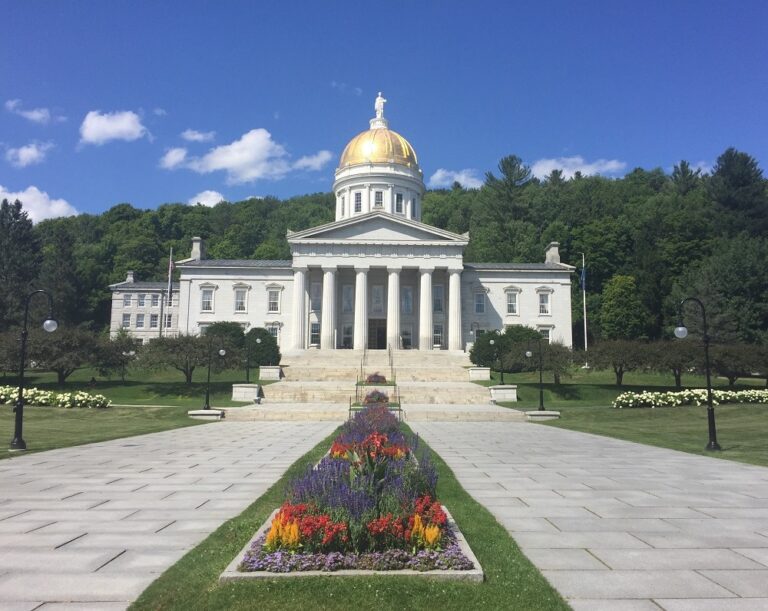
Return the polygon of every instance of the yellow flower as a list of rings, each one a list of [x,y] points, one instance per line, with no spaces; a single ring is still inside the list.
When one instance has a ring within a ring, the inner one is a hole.
[[[424,531],[424,539],[428,547],[433,547],[439,542],[441,535],[441,530],[439,526],[433,524],[427,527]]]

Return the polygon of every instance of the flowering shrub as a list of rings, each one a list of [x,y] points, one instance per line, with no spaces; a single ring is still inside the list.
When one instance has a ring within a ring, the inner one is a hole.
[[[108,408],[112,402],[102,395],[95,395],[82,391],[78,391],[70,393],[58,393],[51,391],[40,390],[36,388],[25,388],[23,393],[25,405],[36,406],[47,406],[67,408]],[[15,403],[18,395],[18,387],[0,386],[0,404]]]
[[[376,372],[377,373],[370,374],[366,377],[365,384],[382,384],[386,383],[386,377]]]
[[[366,394],[363,401],[363,405],[388,404],[389,400],[388,395],[378,390],[374,390]]]
[[[672,407],[693,405],[698,406],[707,405],[707,389],[687,389],[682,391],[658,392],[645,391],[641,393],[627,392],[621,394],[614,400],[612,406],[616,408]],[[768,390],[754,390],[730,391],[712,390],[712,399],[713,405],[729,403],[768,403]]]
[[[444,510],[435,495],[437,470],[425,454],[414,460],[418,447],[418,437],[411,443],[400,430],[396,419],[386,407],[378,405],[363,410],[345,425],[325,458],[289,485],[286,501],[277,512],[264,536],[256,540],[240,565],[240,571],[262,570],[281,572],[308,570],[335,570],[350,568],[383,570],[405,568],[428,570],[439,568],[469,569],[473,565],[460,551]]]

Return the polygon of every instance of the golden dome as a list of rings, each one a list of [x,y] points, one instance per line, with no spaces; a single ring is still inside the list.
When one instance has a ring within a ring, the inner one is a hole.
[[[375,163],[393,163],[407,166],[414,169],[418,169],[418,163],[416,154],[412,146],[406,139],[396,132],[384,127],[380,127],[367,130],[357,135],[348,143],[341,156],[339,169],[353,165]]]

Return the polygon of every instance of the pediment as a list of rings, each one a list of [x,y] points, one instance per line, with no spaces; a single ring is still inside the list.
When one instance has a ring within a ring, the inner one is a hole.
[[[433,242],[437,241],[449,243],[455,242],[466,243],[467,237],[440,229],[418,222],[385,213],[377,212],[335,222],[294,233],[288,233],[288,242],[309,240],[314,241],[335,241],[339,240],[350,241],[403,242],[426,241]]]

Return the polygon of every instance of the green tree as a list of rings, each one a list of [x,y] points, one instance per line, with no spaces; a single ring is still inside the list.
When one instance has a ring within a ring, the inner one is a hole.
[[[19,324],[23,315],[22,308],[23,301],[30,289],[30,284],[38,273],[41,259],[40,254],[41,244],[33,229],[33,224],[24,210],[20,201],[10,203],[5,198],[0,204],[0,331],[6,330],[15,324]]]
[[[94,333],[83,329],[75,328],[59,327],[54,333],[47,333],[39,329],[32,330],[29,335],[28,352],[30,361],[34,361],[39,369],[54,371],[57,375],[58,386],[63,386],[70,375],[81,368],[93,364],[98,351],[97,347],[98,343]]]
[[[205,367],[208,363],[208,341],[198,336],[186,335],[180,335],[176,337],[162,337],[154,339],[145,346],[142,356],[142,361],[146,366],[157,369],[167,367],[175,369],[183,374],[187,385],[192,384],[192,378],[194,371],[197,367]]]
[[[276,339],[267,329],[256,327],[248,331],[245,336],[246,367],[255,367],[279,365],[282,357]]]
[[[712,197],[726,215],[726,220],[734,233],[745,231],[755,236],[764,236],[768,226],[768,195],[766,191],[766,184],[756,160],[747,154],[730,147],[718,158],[709,181],[709,190]]]
[[[759,367],[760,357],[756,346],[743,344],[721,344],[711,346],[710,353],[711,366],[716,374],[728,379],[729,387],[733,389],[738,378],[749,377]]]
[[[142,346],[141,341],[133,338],[125,329],[120,328],[114,338],[104,337],[100,338],[98,349],[98,360],[97,365],[100,375],[109,376],[116,372],[120,375],[121,381],[125,384],[127,371],[140,357]]]
[[[651,343],[647,346],[648,354],[648,364],[652,370],[662,373],[672,373],[676,389],[682,387],[682,374],[699,366],[703,360],[703,349],[697,342],[686,340],[666,340]]]
[[[674,166],[671,177],[677,191],[680,195],[684,196],[698,186],[701,181],[701,169],[692,170],[689,163],[683,159],[680,163]]]
[[[616,385],[620,387],[623,383],[623,377],[626,372],[635,370],[646,366],[649,361],[645,344],[636,341],[618,340],[604,340],[589,348],[591,366],[597,369],[610,369],[614,371]]]
[[[615,275],[603,288],[600,318],[601,334],[604,339],[611,340],[626,340],[637,339],[645,334],[648,318],[648,314],[638,296],[637,286],[633,276]]]

